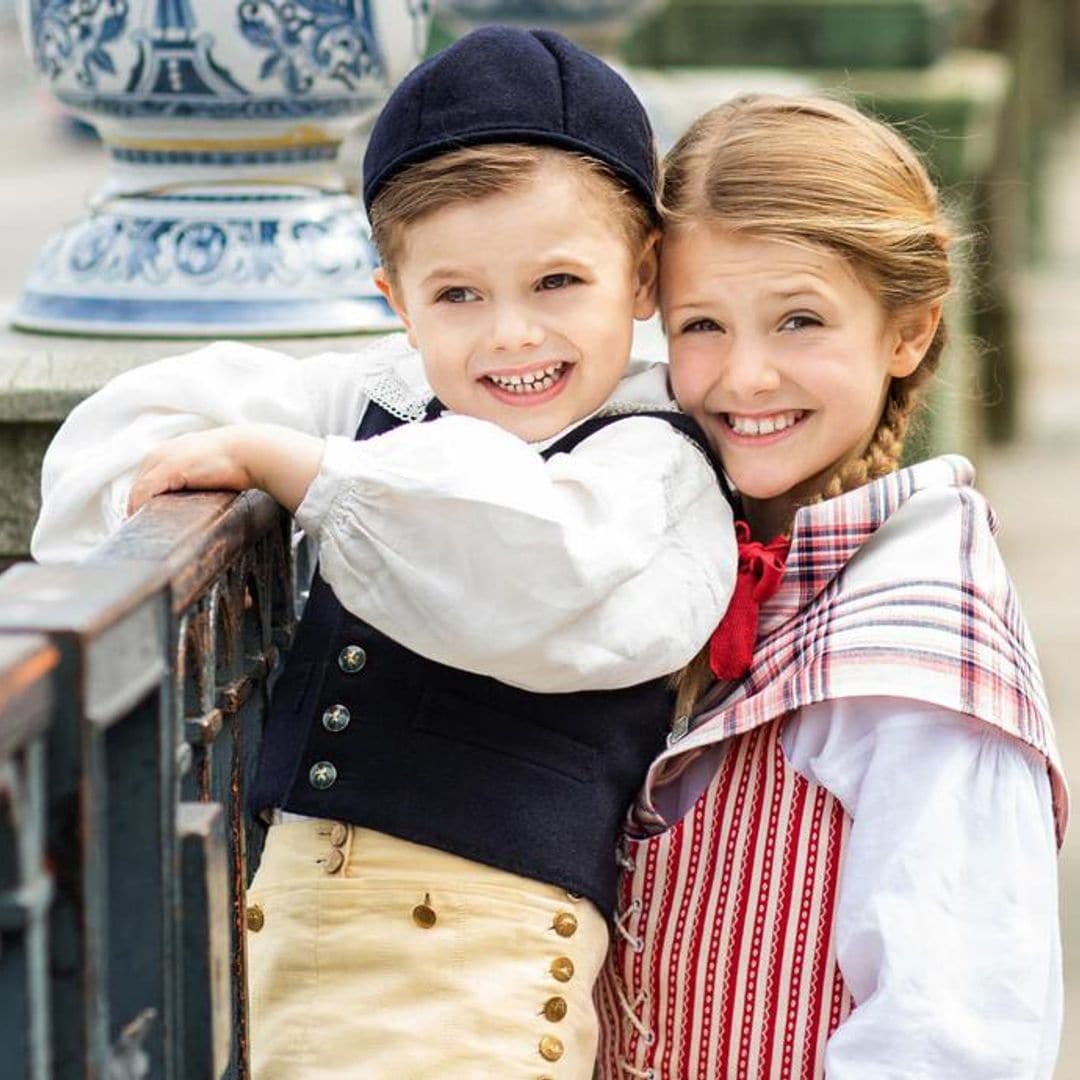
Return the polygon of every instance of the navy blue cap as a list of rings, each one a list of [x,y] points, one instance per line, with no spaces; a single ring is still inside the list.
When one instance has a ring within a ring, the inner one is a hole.
[[[604,163],[651,207],[655,202],[656,172],[653,133],[645,109],[624,79],[606,63],[552,31],[490,26],[472,31],[410,72],[391,95],[375,123],[363,161],[363,197],[367,210],[386,183],[408,166],[466,146],[508,142],[548,145],[589,155]]]

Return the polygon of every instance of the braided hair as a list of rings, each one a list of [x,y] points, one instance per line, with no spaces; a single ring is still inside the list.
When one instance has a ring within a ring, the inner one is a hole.
[[[949,256],[953,235],[937,191],[917,153],[896,131],[850,106],[829,99],[747,95],[704,113],[675,145],[664,162],[661,209],[668,227],[703,223],[739,235],[785,241],[834,253],[844,258],[892,317],[942,301],[952,287]],[[894,377],[889,384],[880,420],[863,453],[826,473],[818,491],[801,500],[803,506],[839,496],[898,469],[910,423],[938,365],[948,336],[942,319],[918,367],[906,377]],[[677,716],[688,716],[712,681],[707,645],[689,665],[673,677]]]

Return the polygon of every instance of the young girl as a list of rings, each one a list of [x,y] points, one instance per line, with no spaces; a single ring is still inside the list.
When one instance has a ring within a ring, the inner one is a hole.
[[[946,457],[899,469],[908,422],[946,342],[940,309],[949,289],[950,233],[927,173],[908,145],[888,128],[842,105],[823,101],[745,97],[704,115],[672,150],[666,166],[661,301],[676,397],[707,433],[742,501],[740,579],[727,621],[759,622],[752,658],[721,637],[679,677],[681,717],[636,806],[624,848],[616,937],[598,992],[602,1018],[600,1074],[605,1080],[796,1077],[996,1080],[1052,1076],[1061,1017],[1061,981],[1054,856],[1067,816],[1064,788],[1037,660],[993,537],[995,522],[964,458]]]
[[[605,953],[616,882],[615,845],[620,822],[671,720],[667,677],[693,656],[726,609],[737,561],[729,507],[699,431],[672,405],[663,365],[629,367],[632,320],[652,314],[656,273],[655,156],[648,118],[627,84],[612,69],[555,34],[491,28],[469,35],[408,75],[378,118],[365,159],[365,196],[382,260],[378,283],[401,316],[419,359],[398,339],[365,355],[303,361],[227,343],[128,373],[74,412],[48,453],[36,555],[73,555],[155,493],[183,488],[263,488],[285,505],[320,546],[320,568],[274,695],[249,802],[273,821],[248,899],[252,1073],[260,1080],[592,1077],[598,1028],[590,994]]]

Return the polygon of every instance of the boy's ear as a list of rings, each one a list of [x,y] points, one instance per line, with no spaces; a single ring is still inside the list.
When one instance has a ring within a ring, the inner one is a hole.
[[[903,378],[912,374],[918,367],[934,339],[942,316],[942,305],[939,300],[931,304],[902,311],[895,317],[895,333],[889,367],[889,374],[897,378]]]
[[[410,346],[414,349],[418,348],[412,324],[405,307],[399,300],[392,284],[383,267],[379,266],[373,271],[373,281],[377,288],[384,297],[401,320],[405,328]]]
[[[656,310],[658,285],[660,232],[654,232],[648,239],[639,259],[635,272],[635,293],[633,314],[636,319],[643,320],[650,319]]]

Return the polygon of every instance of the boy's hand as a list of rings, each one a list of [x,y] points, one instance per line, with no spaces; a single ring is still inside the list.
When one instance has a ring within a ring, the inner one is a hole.
[[[127,508],[129,516],[156,495],[181,490],[244,490],[255,487],[263,489],[292,513],[299,504],[319,469],[324,445],[322,439],[276,425],[252,424],[226,426],[179,436],[163,443],[148,455],[142,464],[130,491]]]

